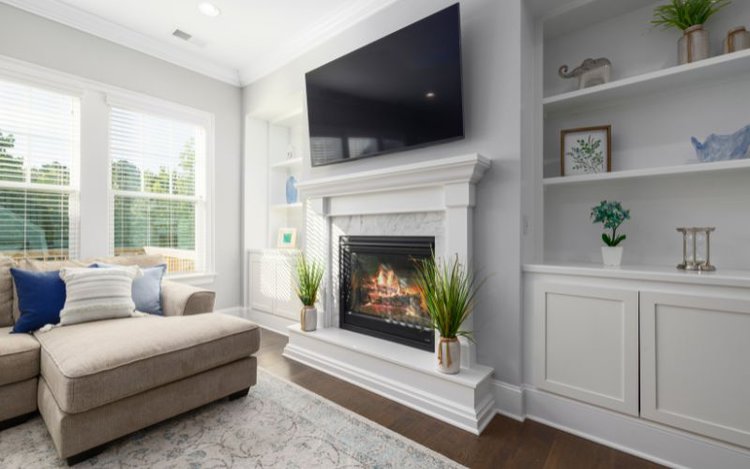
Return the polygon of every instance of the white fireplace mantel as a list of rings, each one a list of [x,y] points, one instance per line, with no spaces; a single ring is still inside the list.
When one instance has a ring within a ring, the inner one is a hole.
[[[434,370],[435,356],[431,353],[338,328],[336,279],[334,258],[342,220],[372,216],[389,219],[408,220],[411,231],[418,225],[421,236],[427,231],[436,237],[436,255],[445,258],[457,255],[463,263],[470,264],[472,258],[473,216],[476,185],[491,166],[491,161],[477,153],[385,168],[307,180],[298,184],[298,189],[317,217],[308,210],[306,250],[327,257],[329,280],[324,296],[318,331],[307,333],[294,326],[289,327],[290,340],[284,352],[285,356],[322,370],[474,433],[480,433],[493,414],[494,402],[489,383],[493,369],[476,364],[476,351],[473,342],[462,341],[461,365],[462,371],[458,378],[444,375]],[[440,226],[424,225],[420,215],[439,213]],[[384,228],[368,223],[364,234],[383,235]],[[470,331],[474,327],[471,317],[463,326]],[[311,238],[317,239],[318,246],[311,246]]]
[[[490,166],[491,161],[477,154],[470,154],[461,156],[446,158],[382,169],[366,171],[344,175],[307,180],[298,184],[298,188],[305,198],[321,198],[378,192],[388,192],[407,191],[418,188],[433,187],[449,185],[475,185]]]

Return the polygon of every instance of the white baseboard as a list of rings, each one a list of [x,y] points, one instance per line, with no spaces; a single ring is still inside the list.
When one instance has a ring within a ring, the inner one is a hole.
[[[500,414],[518,421],[523,421],[525,418],[524,401],[523,388],[497,380],[492,380],[492,391],[494,396],[496,413]]]
[[[750,451],[668,427],[551,394],[529,387],[524,387],[523,392],[526,417],[544,424],[581,437],[666,466],[694,468],[705,467],[729,469],[750,467]]]

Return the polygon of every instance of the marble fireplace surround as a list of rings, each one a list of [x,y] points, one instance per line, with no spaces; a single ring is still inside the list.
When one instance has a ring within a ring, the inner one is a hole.
[[[437,256],[449,257],[457,254],[464,263],[472,259],[473,211],[475,204],[475,186],[490,166],[489,160],[477,154],[460,156],[301,182],[297,187],[309,203],[308,216],[307,250],[323,257],[328,267],[327,287],[324,291],[318,331],[303,333],[297,324],[289,327],[289,342],[283,354],[288,357],[314,367],[479,435],[494,413],[494,400],[491,390],[491,368],[476,364],[475,344],[462,342],[462,371],[457,375],[444,375],[434,370],[435,354],[339,328],[338,279],[338,243],[341,235],[435,236]]]

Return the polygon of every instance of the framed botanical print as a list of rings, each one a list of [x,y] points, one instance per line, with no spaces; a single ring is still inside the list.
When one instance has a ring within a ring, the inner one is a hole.
[[[280,228],[278,232],[277,245],[278,248],[283,248],[292,249],[296,248],[297,232],[296,228]]]
[[[584,128],[561,130],[561,176],[584,175],[611,172],[611,125],[606,126],[588,127]]]

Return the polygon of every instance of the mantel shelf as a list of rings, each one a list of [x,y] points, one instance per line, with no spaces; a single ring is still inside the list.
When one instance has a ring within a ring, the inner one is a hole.
[[[750,169],[750,159],[721,162],[688,164],[677,166],[628,170],[606,173],[576,176],[556,177],[544,178],[544,186],[574,185],[588,183],[662,176],[666,176],[699,173],[711,173],[743,169]]]
[[[724,80],[735,75],[750,73],[750,50],[719,56],[698,62],[669,68],[611,82],[606,84],[549,97],[543,99],[544,114],[553,114],[572,111],[579,112],[583,109],[605,105],[609,103],[691,85],[703,85],[708,84],[715,80]]]

